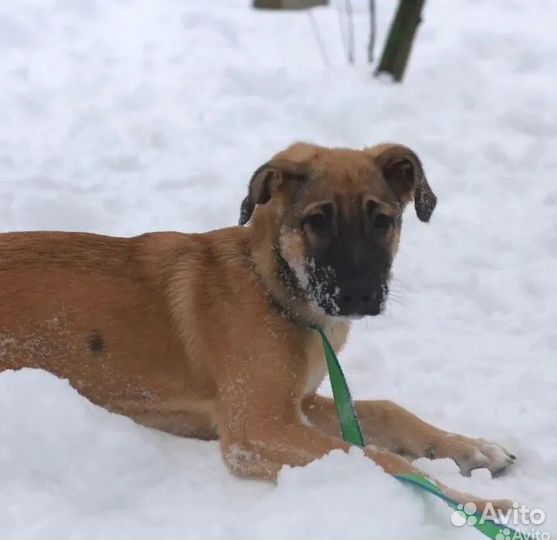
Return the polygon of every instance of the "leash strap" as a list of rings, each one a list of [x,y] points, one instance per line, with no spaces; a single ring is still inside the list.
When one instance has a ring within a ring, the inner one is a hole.
[[[360,425],[354,405],[347,382],[337,357],[323,329],[317,326],[312,326],[321,336],[337,413],[343,438],[347,442],[360,447],[364,447],[365,443]],[[488,519],[481,520],[481,513],[477,512],[472,515],[466,515],[467,522],[492,540],[498,540],[503,537],[501,532],[503,528],[509,530],[513,539],[520,540],[526,540],[525,536],[506,525],[500,525]],[[416,474],[402,474],[393,476],[403,482],[411,485],[429,493],[443,500],[455,511],[459,511],[459,503],[446,495],[434,484],[424,476]]]
[[[320,334],[322,339],[329,376],[342,434],[344,440],[354,445],[361,447],[365,446],[364,440],[361,428],[347,382],[337,357],[324,331],[318,327],[314,327]]]

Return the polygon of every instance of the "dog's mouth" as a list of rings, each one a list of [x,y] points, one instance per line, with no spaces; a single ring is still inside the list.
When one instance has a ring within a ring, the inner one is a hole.
[[[383,284],[376,286],[368,285],[365,287],[349,285],[337,287],[333,301],[334,307],[330,309],[327,297],[322,308],[331,316],[336,316],[345,317],[351,319],[360,319],[367,316],[377,316],[384,312],[388,295],[388,288],[387,284]]]
[[[357,270],[344,272],[340,277],[332,267],[318,267],[311,259],[306,265],[307,280],[308,284],[306,290],[311,302],[317,305],[326,315],[356,319],[368,316],[375,316],[380,314],[384,311],[389,289],[388,284],[388,274],[376,276],[358,274]]]
[[[283,282],[294,295],[300,296],[307,301],[316,313],[332,317],[341,317],[356,320],[368,316],[375,316],[380,314],[384,311],[388,295],[388,275],[378,277],[374,279],[368,276],[355,278],[356,273],[348,273],[346,278],[338,279],[336,271],[331,266],[317,266],[314,259],[306,259],[300,264],[293,265],[283,257],[278,249],[279,273]]]

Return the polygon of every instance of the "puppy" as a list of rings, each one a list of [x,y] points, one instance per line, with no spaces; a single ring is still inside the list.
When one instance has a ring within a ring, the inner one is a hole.
[[[37,232],[0,234],[0,370],[32,367],[45,369],[70,381],[85,397],[109,410],[129,416],[139,423],[183,436],[220,440],[223,458],[234,473],[273,480],[283,465],[303,465],[335,449],[349,450],[350,445],[342,440],[333,400],[315,394],[327,371],[319,335],[310,326],[321,325],[337,352],[344,346],[352,319],[380,314],[387,300],[392,263],[398,248],[404,208],[413,200],[419,220],[428,222],[437,203],[416,153],[398,144],[383,144],[362,150],[328,148],[299,143],[285,149],[255,171],[241,209],[240,225],[201,234],[153,233],[127,239],[76,233]],[[390,401],[357,401],[356,407],[366,438],[365,454],[391,474],[418,473],[409,460],[421,457],[454,459],[465,476],[474,468],[487,467],[494,476],[505,471],[515,458],[497,444],[449,433],[428,424]],[[481,509],[485,501],[441,487],[445,493],[462,502],[475,501]]]

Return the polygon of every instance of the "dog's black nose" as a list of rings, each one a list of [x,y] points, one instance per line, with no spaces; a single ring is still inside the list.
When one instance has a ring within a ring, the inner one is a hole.
[[[339,287],[339,290],[336,296],[336,301],[339,311],[339,315],[349,316],[352,315],[377,315],[381,312],[383,301],[383,291],[381,287],[374,287],[368,282],[352,282]]]

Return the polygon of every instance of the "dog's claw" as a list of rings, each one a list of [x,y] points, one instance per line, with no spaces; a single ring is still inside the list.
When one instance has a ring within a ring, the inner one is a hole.
[[[490,472],[493,478],[501,476],[507,472],[516,461],[516,456],[512,454],[500,445],[481,439],[468,439],[470,445],[465,455],[460,459],[455,459],[463,476],[470,476],[473,470],[481,468],[487,468]]]
[[[494,479],[495,478],[502,476],[507,473],[510,467],[514,464],[514,460],[511,460],[504,466],[496,470],[492,471],[491,470],[491,475]]]

